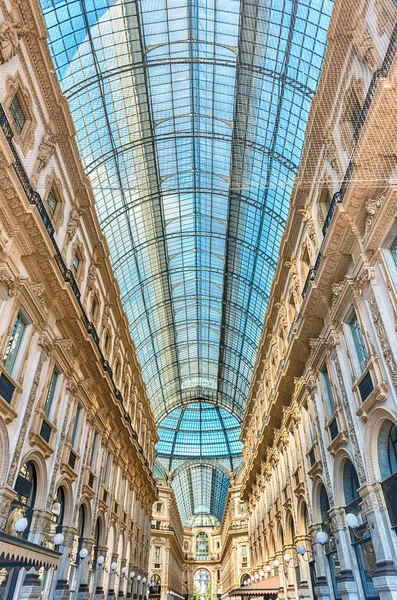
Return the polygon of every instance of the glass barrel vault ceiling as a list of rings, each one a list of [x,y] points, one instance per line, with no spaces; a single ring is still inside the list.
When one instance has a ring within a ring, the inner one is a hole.
[[[282,234],[286,221],[293,180],[299,165],[308,113],[318,83],[333,0],[41,0],[49,35],[49,44],[64,94],[69,102],[76,128],[81,157],[94,191],[98,214],[109,245],[111,258],[157,423],[174,410],[198,400],[224,408],[242,420]]]
[[[196,402],[174,410],[161,421],[158,431],[160,440],[157,446],[157,455],[168,457],[167,464],[169,471],[173,469],[173,460],[186,457],[193,458],[214,458],[229,457],[231,471],[235,466],[233,457],[238,457],[238,462],[241,462],[242,445],[239,439],[241,426],[238,420],[231,414],[223,408],[202,402]]]

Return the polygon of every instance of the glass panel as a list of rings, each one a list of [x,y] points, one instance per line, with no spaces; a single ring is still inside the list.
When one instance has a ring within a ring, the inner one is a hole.
[[[51,189],[47,198],[47,203],[51,213],[53,216],[55,213],[58,202],[56,196],[56,195],[53,189]]]
[[[54,367],[51,378],[47,393],[44,409],[44,412],[48,419],[50,417],[51,409],[55,394],[58,378],[60,373],[57,367]]]
[[[397,268],[397,237],[393,242],[390,248],[391,254],[394,262]]]
[[[95,430],[94,438],[92,446],[90,461],[90,466],[91,470],[93,470],[95,466],[96,461],[97,453],[99,438],[99,433]]]
[[[71,441],[72,446],[75,450],[78,443],[81,423],[82,417],[82,413],[83,409],[82,406],[78,405],[76,412],[73,428],[72,436]]]
[[[362,333],[360,325],[357,316],[355,312],[353,312],[353,315],[350,321],[350,326],[355,349],[357,357],[361,370],[364,371],[368,361],[368,357]]]
[[[328,370],[325,365],[320,372],[320,375],[322,383],[322,390],[325,402],[328,418],[332,417],[335,411],[335,405],[329,375]]]
[[[19,99],[18,92],[14,97],[10,104],[10,111],[14,120],[17,130],[21,133],[25,123],[26,123],[26,118],[21,104]]]
[[[14,369],[15,364],[21,344],[26,327],[26,322],[19,312],[15,321],[13,327],[7,346],[4,357],[4,365],[7,371],[12,374]]]
[[[81,159],[94,192],[97,212],[104,232],[156,421],[161,424],[159,450],[163,456],[210,456],[213,449],[234,468],[242,458],[238,434],[247,399],[293,185],[302,154],[306,124],[322,66],[333,0],[242,1],[154,0],[139,2],[41,0],[53,60],[74,120]],[[212,410],[210,422],[191,423],[185,413],[165,424],[168,415],[195,402],[213,405],[236,416],[235,422]],[[209,506],[212,480],[203,478],[203,506]]]

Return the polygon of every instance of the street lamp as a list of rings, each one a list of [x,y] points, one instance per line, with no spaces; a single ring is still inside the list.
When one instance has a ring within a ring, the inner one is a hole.
[[[25,518],[27,517],[19,517],[15,522],[14,524],[14,528],[17,533],[22,534],[26,529],[28,525],[28,520]]]

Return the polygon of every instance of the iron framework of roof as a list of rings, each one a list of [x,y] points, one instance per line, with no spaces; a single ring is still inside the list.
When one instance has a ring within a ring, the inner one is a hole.
[[[169,413],[192,402],[211,403],[242,419],[285,223],[293,181],[299,165],[308,113],[318,83],[333,0],[94,0],[40,0],[49,33],[49,44],[61,84],[73,115],[81,157],[93,187],[98,215],[109,245],[112,260],[155,417],[159,425]]]

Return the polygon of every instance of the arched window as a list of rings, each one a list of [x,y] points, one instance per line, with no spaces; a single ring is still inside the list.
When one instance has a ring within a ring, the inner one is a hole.
[[[96,522],[94,536],[95,540],[94,553],[94,559],[96,562],[96,558],[100,555],[99,549],[101,537],[101,520],[98,518]]]
[[[351,542],[355,550],[365,597],[367,599],[377,598],[378,596],[373,583],[372,578],[376,569],[376,559],[370,531],[366,528],[365,519],[361,513],[360,498],[358,491],[360,484],[356,471],[350,460],[346,460],[344,464],[343,475],[344,492],[346,504],[346,513],[352,513],[356,514],[360,525],[354,530],[350,529]]]
[[[346,507],[347,511],[356,513],[360,511],[358,489],[360,485],[356,471],[353,465],[350,460],[346,460],[344,464],[343,473],[343,480],[344,492]]]
[[[152,586],[151,584],[149,594],[151,598],[159,598],[161,595],[161,579],[160,575],[156,574],[153,574],[151,578]]]
[[[16,496],[13,500],[10,527],[13,528],[13,524],[19,517],[24,516],[28,519],[28,525],[23,534],[23,538],[28,539],[36,496],[37,486],[37,478],[35,466],[32,461],[29,461],[23,465],[18,475],[15,486]]]
[[[62,486],[58,488],[54,501],[52,511],[55,516],[56,522],[56,532],[58,533],[62,532],[62,528],[64,519],[65,511],[65,496],[64,489]]]
[[[196,553],[197,557],[201,559],[208,558],[209,554],[209,541],[207,533],[203,532],[199,532],[196,537]]]
[[[397,428],[395,424],[390,421],[384,421],[378,437],[378,459],[382,482],[382,487],[389,516],[392,528],[397,529],[397,496],[396,492],[397,486]]]

